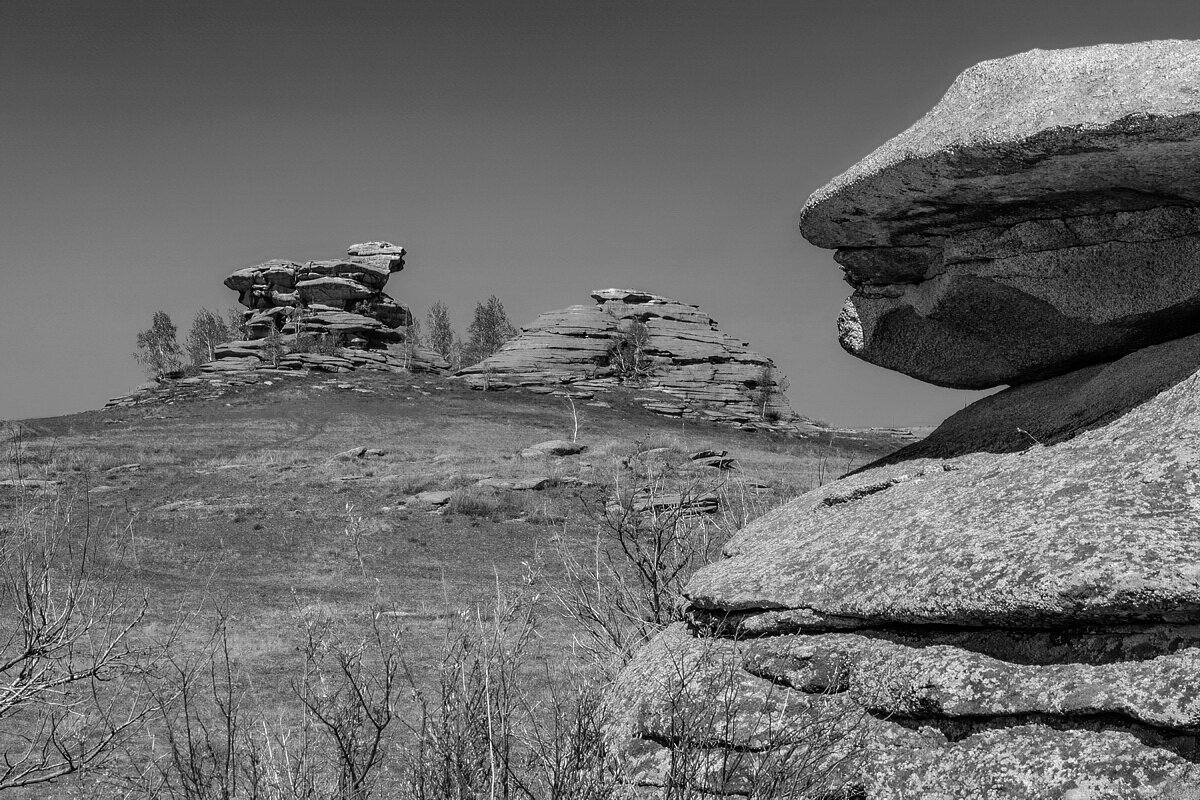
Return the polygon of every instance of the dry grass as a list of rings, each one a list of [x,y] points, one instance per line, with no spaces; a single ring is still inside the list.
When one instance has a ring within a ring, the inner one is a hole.
[[[305,610],[319,609],[348,641],[369,633],[364,609],[389,615],[405,644],[405,660],[419,680],[433,679],[443,667],[447,623],[457,608],[484,620],[499,594],[568,576],[570,560],[540,558],[552,549],[584,563],[594,552],[598,518],[586,509],[602,507],[627,458],[660,447],[666,462],[679,464],[678,480],[712,482],[721,499],[717,515],[701,520],[716,542],[747,520],[852,461],[865,461],[872,453],[849,448],[838,454],[830,445],[660,419],[613,400],[614,409],[587,409],[579,439],[589,451],[566,459],[520,459],[519,450],[541,440],[571,436],[571,413],[553,398],[513,393],[483,395],[435,378],[400,385],[379,375],[352,378],[372,395],[335,388],[349,379],[295,378],[284,388],[245,387],[219,400],[35,421],[4,439],[10,472],[64,481],[63,491],[95,487],[87,507],[113,567],[148,597],[146,633],[164,630],[185,614],[180,644],[199,655],[220,623],[231,660],[264,719],[296,715],[290,685],[305,663],[297,644]],[[524,656],[529,670],[559,669],[576,633],[552,613],[541,620]],[[742,468],[734,473],[687,471],[686,454],[704,448],[732,451]],[[474,486],[480,475],[510,478],[550,476],[555,485],[539,492],[499,492]],[[428,489],[455,491],[449,510],[439,514],[405,507],[408,496]],[[381,457],[337,461],[333,455],[358,446],[381,448]],[[0,512],[10,515],[15,496],[0,493]],[[129,462],[141,465],[137,470],[108,471]]]

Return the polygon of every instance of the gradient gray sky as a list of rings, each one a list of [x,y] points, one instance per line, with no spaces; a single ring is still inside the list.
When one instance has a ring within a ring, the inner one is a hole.
[[[807,195],[923,114],[970,64],[1027,50],[1167,38],[1200,38],[1200,3],[1134,1],[684,2],[358,2],[3,0],[0,20],[0,419],[42,416],[91,409],[143,380],[131,357],[136,334],[161,307],[184,333],[198,307],[230,308],[237,298],[220,283],[231,270],[271,258],[337,257],[350,242],[386,238],[409,248],[408,269],[393,277],[387,291],[422,317],[433,300],[447,301],[456,327],[464,330],[476,302],[496,293],[518,325],[545,311],[587,301],[594,288],[637,287],[701,305],[727,330],[773,358],[791,378],[790,398],[798,412],[844,425],[934,424],[979,395],[932,387],[851,358],[837,347],[835,319],[847,290],[829,253],[807,245],[795,227]]]

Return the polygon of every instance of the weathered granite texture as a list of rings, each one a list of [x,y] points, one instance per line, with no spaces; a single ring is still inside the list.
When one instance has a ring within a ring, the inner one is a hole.
[[[1030,52],[980,64],[961,74],[934,110],[809,198],[801,216],[801,232],[817,246],[832,248],[854,290],[839,320],[840,341],[848,351],[868,361],[941,385],[975,389],[1037,380],[1121,355],[1137,348],[1200,331],[1200,208],[1200,42],[1169,41]]]
[[[960,411],[926,440],[808,494],[746,526],[726,548],[727,558],[698,572],[687,588],[695,635],[673,632],[672,647],[706,651],[726,676],[718,693],[691,686],[715,720],[717,705],[734,711],[728,746],[756,750],[755,730],[786,728],[787,715],[814,703],[867,715],[862,741],[837,777],[868,798],[1052,798],[1071,797],[1168,798],[1200,783],[1200,388],[1199,335],[1143,349],[1114,362],[1004,391]],[[649,786],[663,782],[654,764],[678,754],[682,740],[661,727],[659,706],[673,695],[650,687],[649,673],[682,674],[663,646],[639,656],[624,679],[618,704],[626,721],[613,735],[619,746],[648,760],[638,780]],[[696,734],[692,745],[716,758],[716,739]],[[782,758],[789,749],[780,744],[766,749]]]
[[[577,385],[598,390],[620,385],[661,392],[664,397],[648,400],[646,406],[660,413],[701,418],[755,427],[786,427],[798,419],[788,404],[772,360],[749,349],[747,343],[720,331],[715,321],[696,306],[641,291],[610,289],[591,293],[596,305],[579,305],[542,314],[492,357],[457,373],[477,388],[499,389],[515,386]],[[635,346],[630,336],[641,336]]]
[[[800,228],[813,243],[834,248],[855,290],[840,321],[843,345],[862,358],[936,383],[972,387],[1018,384],[963,409],[925,439],[773,511],[746,526],[726,547],[726,558],[697,572],[687,587],[688,623],[667,631],[627,667],[611,694],[611,744],[633,769],[632,783],[643,796],[659,797],[684,784],[719,795],[757,796],[761,785],[799,786],[799,795],[874,800],[1194,800],[1200,797],[1200,312],[1200,141],[1200,43],[1161,42],[1025,54],[968,69],[931,114],[816,194],[805,209]]]
[[[349,246],[346,259],[299,262],[278,259],[238,270],[225,279],[225,285],[238,292],[240,303],[250,309],[244,316],[249,339],[227,343],[216,350],[216,359],[201,368],[206,372],[233,372],[266,367],[274,368],[337,371],[365,368],[392,371],[445,372],[450,365],[437,354],[412,342],[407,330],[414,324],[410,311],[383,291],[391,275],[404,269],[405,248],[386,242],[367,242]],[[267,341],[273,330],[280,335],[277,344]],[[321,352],[309,352],[316,344]]]

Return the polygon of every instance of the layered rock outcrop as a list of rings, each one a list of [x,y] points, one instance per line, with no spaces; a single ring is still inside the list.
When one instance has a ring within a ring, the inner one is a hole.
[[[249,310],[245,314],[246,340],[230,342],[216,349],[217,359],[204,367],[205,371],[235,371],[263,367],[339,371],[360,368],[400,371],[445,371],[450,367],[442,357],[411,342],[408,331],[414,322],[410,311],[383,291],[391,276],[404,268],[405,249],[389,242],[367,242],[349,246],[347,258],[301,262],[277,259],[235,271],[223,281],[227,287],[238,292],[239,302]]]
[[[593,292],[594,305],[580,305],[544,313],[494,355],[458,373],[477,388],[572,385],[585,388],[604,389],[622,385],[662,394],[644,400],[646,407],[659,413],[728,422],[750,427],[787,427],[801,421],[792,411],[783,392],[783,379],[770,359],[749,349],[748,343],[720,331],[715,321],[696,306],[636,290],[607,289]]]
[[[1017,349],[1009,363],[1034,352],[1039,365],[1019,367],[1023,382],[955,414],[929,437],[755,520],[726,546],[726,558],[697,572],[688,586],[689,617],[637,656],[613,689],[611,739],[647,795],[682,784],[721,795],[752,795],[769,785],[868,800],[1107,800],[1200,797],[1200,337],[1175,316],[1189,301],[1169,299],[1182,263],[1157,224],[1193,214],[1182,188],[1173,207],[1135,213],[1102,206],[1165,163],[1142,158],[1160,146],[1187,152],[1187,126],[1170,128],[1179,139],[1164,144],[1171,117],[1163,112],[1123,122],[1119,137],[1108,124],[1085,125],[1075,111],[1085,76],[1093,77],[1085,105],[1096,119],[1128,117],[1133,77],[1117,80],[1125,63],[1139,64],[1151,105],[1196,44],[1152,43],[1018,56],[968,71],[950,92],[1001,91],[996,75],[1025,76],[1007,91],[1040,97],[1036,119],[1000,120],[979,130],[1019,131],[1024,139],[967,137],[955,131],[969,111],[984,119],[1002,98],[977,99],[937,127],[947,101],[923,120],[892,163],[876,154],[808,203],[805,234],[853,231],[880,243],[878,273],[892,280],[912,253],[886,253],[955,223],[954,198],[970,197],[975,228],[948,232],[937,245],[1004,230],[1031,260],[1030,222],[1013,219],[1038,207],[1063,228],[1091,225],[1098,211],[1123,225],[1118,244],[1157,241],[1139,263],[1097,254],[1085,303],[1126,338],[1088,353],[1021,343],[1020,336],[1047,333],[1035,317],[1025,334],[1011,317],[1027,306],[997,302],[997,285],[1017,286],[1021,274],[1000,271],[959,281],[957,305],[895,312],[907,322],[883,322],[862,334],[871,358],[901,368],[920,362],[932,381],[993,370],[981,347]],[[1136,335],[1122,311],[1154,295],[1119,280],[1128,273],[1161,291]],[[1035,269],[1050,285],[1069,286],[1077,262],[1046,256]],[[956,357],[940,352],[937,337],[961,328],[966,343]],[[922,181],[928,198],[905,211],[901,194]],[[1091,154],[1054,148],[1070,135],[1093,143]],[[898,283],[897,308],[925,290],[916,282]],[[1051,311],[1063,319],[1071,297],[1062,296]],[[878,176],[900,162],[894,185]],[[1039,201],[1021,193],[1040,180]],[[1068,222],[1061,214],[1096,203]],[[1047,145],[1045,158],[1029,142]]]
[[[1194,269],[1200,242],[1200,42],[1168,41],[1028,53],[979,64],[963,73],[929,114],[813,195],[802,212],[801,231],[815,245],[838,249],[835,256],[855,290],[839,320],[842,345],[860,358],[941,385],[976,389],[1035,380],[1200,330],[1200,270]]]

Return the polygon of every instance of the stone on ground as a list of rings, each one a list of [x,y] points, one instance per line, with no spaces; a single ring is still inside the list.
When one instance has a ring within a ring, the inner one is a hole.
[[[562,439],[557,439],[538,443],[522,450],[520,454],[521,458],[556,457],[561,457],[579,454],[587,448],[583,445]]]

